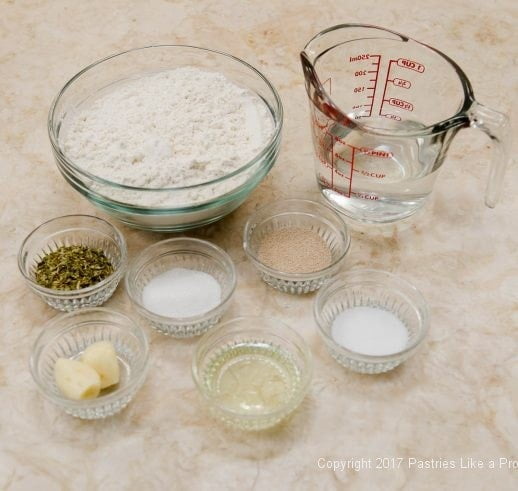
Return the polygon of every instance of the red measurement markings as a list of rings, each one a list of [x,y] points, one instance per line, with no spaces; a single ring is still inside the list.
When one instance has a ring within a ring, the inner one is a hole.
[[[335,135],[332,135],[332,137],[336,142],[340,143],[345,146],[350,146],[346,141],[339,137]]]
[[[331,151],[331,189],[334,189],[334,166],[333,151]],[[328,78],[328,79],[323,82],[322,86],[325,88],[326,84],[330,85],[327,91],[329,95],[330,96],[332,92],[332,84],[331,77]],[[326,138],[328,135],[332,139],[333,137],[326,127],[325,134]],[[330,122],[328,119],[328,123]]]
[[[349,161],[338,153],[339,152],[333,152],[334,157],[338,158],[337,159],[342,161],[346,163],[349,163]]]
[[[313,117],[313,125],[320,130],[326,130],[329,125],[329,120],[324,123],[320,122],[317,117]]]
[[[318,179],[324,186],[336,191],[331,181],[330,181],[323,175],[319,173],[318,175]]]
[[[331,178],[330,185],[331,189],[339,192],[345,196],[350,197],[351,190],[352,186],[352,175],[354,168],[354,163],[355,147],[349,144],[345,143],[342,139],[337,136],[329,134],[334,140],[335,142],[347,147],[351,149],[351,159],[349,160],[345,158],[341,155],[334,151],[331,151]],[[335,186],[334,177],[335,174],[340,177],[348,181],[348,189],[347,193],[342,192],[338,190]],[[337,161],[341,161],[345,163],[350,165],[350,171],[348,175],[338,169],[337,164],[336,166]],[[330,163],[326,163],[326,167],[328,167]]]
[[[348,197],[352,196],[351,195],[352,187],[352,180],[354,165],[355,148],[356,147],[352,146],[352,152],[350,164],[351,167],[349,179],[349,184]]]
[[[326,177],[319,173],[317,177],[325,186],[332,188],[331,183]]]
[[[329,163],[325,157],[320,154],[317,154],[317,156],[321,164],[325,167],[332,170],[333,169],[331,164]]]
[[[341,171],[335,166],[333,166],[333,171],[339,176],[344,179],[348,181],[348,189],[347,193],[341,193],[350,198],[351,189],[352,185],[352,175],[354,164],[354,147],[348,144],[344,144],[351,149],[351,160],[348,160],[340,155],[332,151],[332,156],[333,162],[335,162],[334,158],[337,158],[345,163],[350,165],[350,171],[349,175],[347,175]]]
[[[425,70],[424,65],[415,61],[403,58],[389,60],[389,64],[385,81],[384,89],[379,111],[379,115],[393,120],[400,121],[401,117],[397,115],[383,113],[383,107],[386,102],[391,105],[405,110],[412,111],[414,108],[412,103],[393,97],[387,99],[386,97],[387,87],[389,82],[395,86],[401,88],[410,89],[412,85],[410,81],[400,78],[394,77],[390,77],[393,64],[397,66],[415,71],[422,74]]]
[[[397,121],[401,121],[401,117],[398,115],[387,113],[380,115],[386,118],[391,119]]]
[[[367,171],[362,169],[361,171],[355,171],[367,177],[377,178],[378,179],[382,179],[386,177],[386,174],[376,172],[372,171]]]
[[[354,192],[351,194],[361,199],[370,200],[379,200],[379,198],[378,196],[364,193],[360,193]]]
[[[389,151],[379,150],[367,147],[355,147],[358,152],[358,154],[362,155],[366,155],[374,157],[385,158],[393,158],[393,153]]]
[[[314,114],[312,120],[313,118],[313,123],[319,130],[324,131],[327,135],[327,128],[328,128],[331,121],[329,118],[326,118],[325,122],[319,121],[319,120],[316,114]],[[329,85],[329,89],[327,91],[330,96],[331,94],[331,77],[328,78],[328,79],[324,81],[322,85],[325,89],[325,85],[327,84]]]
[[[371,99],[370,104],[364,105],[369,108],[369,114],[364,117],[368,117],[372,116],[373,107],[374,103],[379,74],[380,63],[381,59],[381,55],[377,55],[371,54],[369,58],[376,58],[377,61],[371,64],[377,68],[374,70],[369,70],[368,73],[375,73],[374,78],[369,80],[369,81],[373,82],[373,86],[368,88],[373,90],[372,96],[367,97]]]
[[[394,78],[393,80],[390,80],[395,86],[403,88],[408,89],[411,87],[411,83],[410,81],[398,78]]]
[[[410,102],[395,98],[389,98],[387,102],[391,105],[395,106],[408,111],[413,111],[413,106]]]
[[[334,171],[334,173],[340,177],[349,181],[350,179],[350,177],[349,176],[345,174],[337,168],[335,166]]]
[[[322,183],[341,195],[349,198],[353,195],[366,199],[377,199],[377,197],[355,193],[352,190],[353,172],[359,173],[365,176],[379,178],[384,178],[386,174],[381,174],[354,169],[355,155],[368,155],[381,158],[391,158],[390,152],[385,152],[365,147],[356,147],[347,143],[340,137],[329,132],[329,120],[324,124],[315,118],[313,123],[323,136],[317,139],[321,149],[318,156],[322,164],[331,171],[330,179],[319,173],[319,177]],[[378,83],[381,60],[381,55],[364,54],[349,58],[349,62],[369,61],[375,69],[355,71],[355,76],[367,76],[367,74],[374,74],[368,81],[373,84],[367,87],[361,86],[353,91],[357,92],[372,91],[366,98],[370,99],[370,103],[354,105],[353,110],[362,107],[368,108],[368,114],[359,117],[371,117]],[[349,160],[333,150],[336,143],[351,149],[351,155]],[[347,191],[338,189],[335,179],[335,175],[349,182]],[[331,77],[324,81],[322,85],[329,95],[331,95],[332,87]],[[350,167],[348,176],[338,168],[338,162],[348,163]],[[398,60],[390,60],[383,96],[385,98],[387,86],[391,65]],[[402,79],[400,83],[392,81],[395,85],[404,86],[406,81]],[[326,151],[327,143],[330,139],[331,145],[331,152]],[[396,115],[386,115],[395,119],[401,119]],[[410,81],[407,88],[410,86]]]
[[[425,66],[417,62],[407,59],[402,58],[398,58],[396,61],[398,66],[406,68],[422,73],[425,71]]]
[[[389,64],[385,81],[384,89],[382,99],[379,110],[379,116],[383,116],[382,112],[384,103],[386,99],[385,99],[387,87],[389,80],[392,64],[397,60],[389,60]]]
[[[369,94],[365,96],[368,101],[364,104],[358,104],[352,107],[355,109],[365,108],[364,112],[369,112],[366,114],[358,114],[354,116],[354,119],[366,118],[372,116],[373,109],[378,81],[381,57],[379,54],[361,54],[353,57],[349,57],[349,63],[360,62],[368,62],[370,70],[365,69],[361,69],[354,72],[355,77],[371,76],[367,81],[371,84],[368,86],[363,85],[354,88],[353,92],[358,94],[366,92]]]
[[[326,177],[319,173],[318,178],[322,184],[337,193],[341,195],[347,197],[351,197],[346,194],[346,193],[335,187],[332,184]]]
[[[377,179],[382,179],[386,178],[386,174],[374,171],[370,171],[354,168],[355,158],[361,155],[367,155],[384,159],[392,157],[392,153],[367,147],[357,147],[353,145],[343,143],[343,141],[336,136],[329,134],[333,138],[335,142],[339,142],[351,150],[350,160],[341,155],[337,152],[332,151],[330,157],[330,162],[318,154],[318,158],[325,167],[331,169],[331,174],[330,179],[319,173],[319,177],[322,182],[331,189],[346,197],[356,196],[363,199],[376,200],[379,198],[371,194],[357,193],[352,191],[353,173],[355,172],[364,176]],[[335,175],[348,181],[347,191],[339,189],[335,181]],[[340,161],[350,165],[349,173],[348,175],[338,169],[337,163]]]
[[[352,57],[349,58],[349,62],[353,62],[358,61],[368,60],[371,55],[367,54],[359,54],[358,56]]]

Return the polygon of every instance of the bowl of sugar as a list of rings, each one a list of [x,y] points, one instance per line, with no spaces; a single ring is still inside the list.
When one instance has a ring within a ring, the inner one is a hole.
[[[179,338],[195,337],[202,334],[217,324],[228,307],[236,286],[236,274],[234,265],[228,254],[216,245],[200,239],[180,237],[161,241],[146,248],[131,263],[125,278],[126,291],[136,310],[153,328],[164,334]]]
[[[279,150],[283,117],[283,109],[278,93],[266,77],[249,64],[231,55],[197,47],[177,45],[163,45],[135,49],[113,55],[96,62],[82,70],[66,83],[53,102],[48,116],[48,132],[57,166],[67,182],[97,207],[127,225],[143,229],[167,232],[190,229],[214,222],[237,208],[266,175],[275,163]]]
[[[332,357],[340,364],[354,371],[369,374],[382,373],[393,369],[413,355],[422,343],[429,329],[430,319],[426,303],[422,295],[413,285],[393,274],[384,271],[365,269],[355,269],[339,275],[323,286],[316,297],[314,305],[314,314],[318,329]]]

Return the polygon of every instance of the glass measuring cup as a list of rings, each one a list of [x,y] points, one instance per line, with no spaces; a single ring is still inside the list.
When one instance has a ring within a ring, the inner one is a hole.
[[[412,215],[423,205],[431,191],[452,139],[461,127],[478,127],[489,136],[493,145],[493,158],[486,191],[485,204],[493,208],[498,200],[509,155],[510,134],[508,117],[475,101],[471,85],[465,74],[455,62],[439,51],[396,32],[374,26],[358,24],[342,24],[327,29],[312,38],[301,53],[307,93],[310,101],[311,127],[315,152],[315,166],[318,184],[324,197],[336,209],[353,219],[368,223],[392,222]]]

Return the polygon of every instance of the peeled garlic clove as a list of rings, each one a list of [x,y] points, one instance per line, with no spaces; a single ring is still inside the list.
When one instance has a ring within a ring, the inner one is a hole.
[[[119,365],[115,349],[111,343],[107,341],[99,341],[87,347],[81,358],[82,361],[97,371],[101,380],[101,389],[111,386],[119,382],[120,374]]]
[[[56,360],[54,368],[54,374],[56,383],[63,395],[71,399],[76,400],[92,399],[98,396],[101,389],[101,380],[99,374],[90,366],[79,361],[65,358],[60,358]]]

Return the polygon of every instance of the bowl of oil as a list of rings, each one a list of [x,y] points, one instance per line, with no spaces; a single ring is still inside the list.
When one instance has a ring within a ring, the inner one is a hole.
[[[290,416],[300,404],[308,391],[312,375],[312,357],[309,349],[302,337],[291,328],[274,319],[259,317],[240,317],[224,323],[201,338],[194,355],[192,365],[193,377],[198,390],[213,416],[228,426],[244,430],[259,431],[275,426]]]

